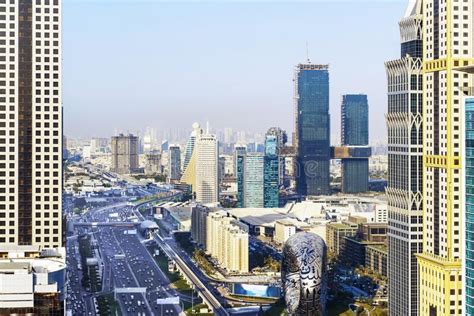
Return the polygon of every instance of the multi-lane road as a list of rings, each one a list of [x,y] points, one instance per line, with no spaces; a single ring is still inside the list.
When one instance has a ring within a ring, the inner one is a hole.
[[[67,308],[72,315],[96,315],[94,301],[97,296],[113,293],[122,313],[126,315],[178,315],[183,313],[180,305],[172,304],[162,299],[175,297],[179,294],[169,287],[169,281],[165,274],[161,271],[137,234],[129,233],[130,228],[124,227],[104,227],[89,228],[88,233],[96,243],[99,255],[98,261],[102,271],[102,290],[98,293],[89,293],[81,284],[83,269],[79,264],[80,258],[78,251],[77,235],[68,237],[67,249],[68,255],[68,293]],[[128,218],[133,216],[132,207],[123,202],[90,210],[79,219],[80,222],[108,222],[110,213],[117,213],[120,218]],[[83,234],[86,230],[80,227],[74,233]]]

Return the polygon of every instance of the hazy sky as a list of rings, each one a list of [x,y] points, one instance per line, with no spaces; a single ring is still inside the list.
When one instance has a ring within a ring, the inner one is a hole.
[[[367,93],[369,98],[371,140],[384,140],[386,135],[384,114],[386,110],[386,81],[384,61],[399,58],[399,43],[398,22],[407,4],[408,0],[338,1],[216,1],[198,2],[163,1],[63,0],[63,16],[64,66],[63,71],[65,134],[72,137],[109,136],[117,129],[133,131],[147,126],[163,129],[177,127],[191,129],[192,121],[209,122],[216,128],[232,127],[237,130],[264,132],[270,126],[279,126],[293,132],[294,110],[293,98],[294,88],[293,79],[294,65],[306,60],[306,41],[309,47],[309,57],[313,63],[330,63],[332,132],[339,134],[341,95],[348,93]]]

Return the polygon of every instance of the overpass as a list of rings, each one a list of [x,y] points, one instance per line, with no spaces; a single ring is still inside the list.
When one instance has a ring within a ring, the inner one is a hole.
[[[231,315],[227,311],[222,305],[219,301],[209,289],[199,278],[185,262],[164,240],[161,236],[154,232],[153,238],[157,243],[169,259],[174,261],[178,269],[183,275],[185,279],[194,284],[194,288],[197,293],[209,307],[213,309],[214,315],[227,316]],[[147,203],[142,203],[135,206],[134,211],[139,219],[144,220],[143,215],[137,211],[138,207]]]
[[[187,265],[175,251],[164,241],[162,237],[156,233],[153,235],[154,239],[165,253],[167,257],[175,262],[178,269],[183,275],[186,279],[194,284],[194,288],[198,294],[203,300],[207,305],[213,309],[214,315],[221,315],[226,316],[230,315],[227,311],[213,294]]]
[[[141,221],[137,222],[87,222],[76,222],[72,224],[75,227],[127,227],[132,228],[141,224]]]

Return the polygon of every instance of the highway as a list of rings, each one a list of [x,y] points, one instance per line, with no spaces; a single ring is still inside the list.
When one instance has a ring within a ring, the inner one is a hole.
[[[169,286],[169,280],[160,269],[140,239],[138,235],[133,233],[135,223],[123,226],[116,223],[110,223],[109,215],[116,212],[123,221],[135,215],[128,202],[121,202],[102,207],[91,209],[79,217],[71,217],[70,221],[77,224],[74,230],[74,235],[68,237],[67,241],[68,263],[68,285],[67,310],[74,315],[96,315],[94,302],[96,297],[107,294],[114,293],[114,289],[121,289],[115,296],[117,302],[123,315],[162,315],[171,316],[183,314],[181,307],[175,304],[161,304],[158,300],[178,296],[177,292]],[[91,237],[92,248],[98,250],[99,257],[98,259],[99,265],[102,269],[102,288],[100,292],[90,293],[87,289],[83,288],[81,283],[84,267],[80,267],[80,257],[78,251],[78,239],[86,236]],[[164,200],[179,196],[179,192],[162,198]],[[91,227],[91,223],[98,224]],[[104,223],[113,225],[101,225]],[[142,204],[150,203],[149,201]]]
[[[178,251],[158,234],[156,233],[152,236],[158,244],[170,259],[174,260],[181,270],[194,285],[197,292],[202,295],[211,306],[215,315],[221,315],[226,316],[230,314],[227,311],[216,297],[213,292],[214,289],[205,284],[206,279],[202,273],[192,262],[183,260],[179,251]],[[134,209],[136,216],[142,220],[145,220],[141,213],[137,210],[139,206],[137,205]]]

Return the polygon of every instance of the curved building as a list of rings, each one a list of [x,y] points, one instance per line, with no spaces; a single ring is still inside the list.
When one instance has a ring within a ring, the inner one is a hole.
[[[314,234],[306,232],[301,232],[290,237],[285,244],[283,250],[283,258],[281,272],[285,303],[287,307],[287,311],[289,315],[311,315],[313,316],[326,315],[325,307],[326,305],[326,270],[327,252],[325,243],[322,238]]]

